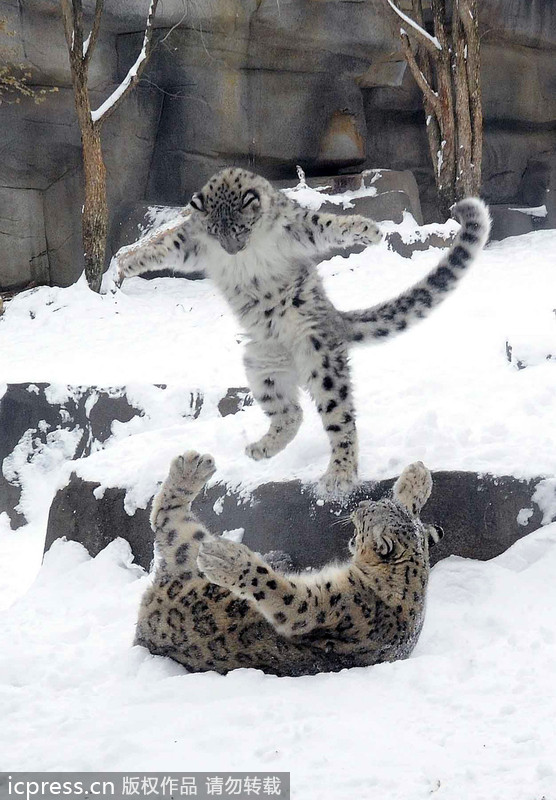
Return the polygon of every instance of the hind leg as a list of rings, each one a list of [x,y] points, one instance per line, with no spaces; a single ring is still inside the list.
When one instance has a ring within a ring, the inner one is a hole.
[[[345,346],[330,336],[315,334],[297,350],[296,357],[298,368],[316,405],[324,428],[330,441],[331,451],[330,461],[326,472],[319,483],[320,490],[326,495],[332,497],[340,497],[350,492],[357,483],[358,449],[357,435],[347,352]]]
[[[249,384],[254,397],[270,420],[269,430],[262,438],[247,446],[246,454],[255,460],[270,458],[285,448],[294,439],[302,420],[302,411],[298,401],[299,389],[298,380],[292,359],[286,351],[269,344],[249,343],[246,348],[244,362]]]
[[[173,459],[167,477],[154,500],[150,518],[151,526],[155,534],[157,554],[161,561],[160,567],[170,572],[189,572],[197,573],[196,562],[200,542],[212,536],[191,510],[191,503],[215,471],[214,459],[209,454],[201,455],[193,451],[189,451]]]

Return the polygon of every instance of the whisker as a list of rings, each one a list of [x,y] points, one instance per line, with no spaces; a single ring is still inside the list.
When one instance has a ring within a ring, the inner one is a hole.
[[[350,523],[351,523],[351,515],[347,515],[349,516],[344,516],[331,523],[331,526],[344,525],[344,526]]]

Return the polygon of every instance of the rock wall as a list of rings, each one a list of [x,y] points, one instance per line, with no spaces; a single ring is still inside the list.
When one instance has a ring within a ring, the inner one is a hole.
[[[217,168],[230,163],[243,164],[272,178],[295,178],[294,165],[301,162],[309,174],[373,168],[413,171],[418,181],[425,221],[435,216],[435,199],[420,94],[384,19],[381,0],[225,0],[201,0],[184,8],[181,0],[167,0],[157,16],[159,45],[139,90],[135,90],[105,126],[103,144],[108,171],[109,205],[115,219],[124,205],[136,202],[182,204]],[[80,213],[82,197],[79,132],[76,124],[66,50],[57,0],[0,1],[0,15],[16,35],[8,41],[15,59],[31,64],[35,85],[60,88],[39,105],[24,99],[19,105],[2,105],[3,132],[0,165],[0,235],[4,257],[0,269],[0,287],[7,288],[33,281],[67,285],[81,272]],[[547,176],[556,187],[556,5],[538,0],[482,0],[484,109],[486,124],[483,194],[490,203],[523,203],[532,186],[537,195]],[[89,76],[95,104],[101,103],[137,55],[148,0],[106,0],[102,34]]]

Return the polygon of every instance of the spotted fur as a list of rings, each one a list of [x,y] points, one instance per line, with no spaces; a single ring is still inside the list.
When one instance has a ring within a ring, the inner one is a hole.
[[[443,535],[440,528],[423,524],[418,516],[433,486],[430,473],[420,461],[406,468],[394,486],[392,499],[362,502],[352,516],[355,532],[350,548],[353,556],[346,563],[329,566],[314,574],[281,573],[246,546],[211,535],[191,510],[191,502],[215,470],[213,457],[190,452],[173,460],[169,474],[153,503],[151,522],[155,534],[157,563],[153,583],[142,598],[135,641],[155,654],[169,656],[193,672],[212,670],[222,673],[241,667],[252,667],[278,675],[302,675],[405,658],[411,653],[422,627],[429,570],[429,547]]]
[[[239,168],[228,168],[214,176],[192,200],[174,226],[121,251],[118,256],[121,277],[135,275],[159,265],[171,250],[182,252],[185,272],[203,268],[223,293],[249,338],[244,358],[247,377],[254,396],[270,420],[269,432],[247,447],[246,454],[256,460],[273,457],[295,437],[302,419],[298,387],[305,386],[313,397],[331,445],[331,459],[321,485],[325,494],[342,494],[350,490],[357,480],[358,446],[348,360],[348,345],[359,342],[380,342],[390,339],[425,317],[446,298],[487,240],[490,222],[487,209],[479,199],[462,200],[453,212],[463,225],[453,245],[441,259],[437,267],[421,281],[394,299],[361,311],[338,312],[327,297],[315,265],[334,248],[378,243],[382,236],[375,222],[360,216],[340,216],[304,210],[261,177]]]

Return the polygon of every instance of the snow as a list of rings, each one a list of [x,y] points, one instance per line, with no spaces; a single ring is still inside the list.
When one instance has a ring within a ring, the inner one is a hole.
[[[535,217],[543,218],[547,216],[548,212],[547,208],[545,204],[535,207],[513,208],[509,208],[510,211],[517,211],[524,214]]]
[[[12,770],[85,770],[178,771],[194,767],[198,770],[292,771],[293,798],[381,798],[415,800],[433,795],[451,800],[502,797],[506,800],[551,798],[556,778],[554,770],[556,696],[553,690],[556,649],[553,609],[556,603],[556,525],[551,525],[517,543],[509,552],[486,564],[451,557],[432,570],[426,621],[417,649],[408,661],[299,679],[277,678],[251,670],[239,670],[223,678],[213,673],[188,675],[175,663],[131,646],[137,604],[150,579],[132,564],[127,544],[118,539],[92,560],[77,543],[60,541],[53,546],[32,589],[0,618],[0,695],[3,713],[0,743],[4,763]]]
[[[304,206],[313,210],[318,210],[325,203],[342,206],[343,209],[349,209],[354,207],[353,200],[359,198],[376,196],[378,190],[373,186],[365,186],[363,183],[360,189],[354,190],[348,190],[340,194],[329,194],[325,193],[325,189],[331,188],[325,185],[318,187],[312,188],[301,182],[298,186],[291,189],[285,189],[284,193],[293,200]]]
[[[386,0],[392,9],[401,19],[421,36],[430,42],[437,50],[443,50],[437,37],[432,36],[412,19],[401,11],[391,0]],[[406,33],[402,28],[401,32]]]
[[[216,478],[247,492],[263,481],[297,479],[314,482],[325,470],[329,447],[311,400],[302,398],[306,418],[296,439],[283,453],[265,463],[250,462],[242,453],[247,442],[264,430],[264,415],[255,405],[223,419],[216,406],[230,387],[247,386],[242,360],[244,338],[227,306],[209,281],[131,278],[115,294],[95,295],[80,283],[66,289],[40,288],[21,294],[8,304],[0,325],[1,369],[5,382],[52,382],[51,396],[59,400],[68,394],[67,386],[125,387],[144,414],[125,424],[116,424],[105,448],[61,468],[102,485],[126,487],[128,512],[147,505],[173,454],[190,447],[214,453],[219,469]],[[556,318],[553,312],[556,278],[553,267],[554,231],[541,231],[490,245],[454,294],[425,322],[387,344],[352,349],[352,363],[361,452],[361,477],[368,479],[394,476],[410,461],[421,459],[432,469],[463,469],[528,478],[556,475],[556,432],[553,396],[555,361],[545,356],[556,351]],[[345,259],[337,256],[320,266],[330,296],[342,310],[374,303],[392,296],[416,281],[439,259],[440,249],[416,252],[411,260],[402,258],[382,244]],[[506,341],[531,357],[531,365],[519,371],[506,357]],[[384,223],[386,231],[398,230],[407,241],[419,234],[409,214],[400,226]],[[186,415],[197,392],[205,396],[198,420]],[[451,223],[443,232],[449,236],[455,228]],[[153,384],[168,384],[168,390],[157,389]]]
[[[294,443],[268,463],[252,463],[242,454],[247,441],[264,431],[264,415],[254,406],[222,418],[216,407],[229,388],[247,385],[242,363],[243,335],[210,281],[128,279],[119,291],[101,296],[90,292],[81,280],[71,288],[34,288],[9,301],[0,320],[0,397],[13,382],[49,383],[49,399],[62,403],[89,385],[127,394],[142,415],[113,425],[111,438],[86,458],[71,461],[79,431],[28,430],[1,468],[23,487],[21,507],[29,522],[15,532],[0,512],[0,705],[3,712],[0,751],[9,770],[291,770],[293,797],[314,800],[324,797],[416,800],[423,797],[522,800],[549,800],[554,791],[556,629],[553,610],[556,604],[556,416],[554,398],[556,336],[554,255],[556,231],[540,231],[489,245],[455,293],[427,321],[389,343],[351,351],[361,449],[361,477],[379,479],[396,475],[408,462],[421,459],[433,470],[460,469],[538,479],[533,503],[541,509],[545,526],[486,564],[451,557],[432,570],[426,625],[414,655],[408,661],[300,679],[279,679],[244,669],[227,676],[185,674],[178,665],[131,646],[138,602],[150,578],[132,562],[127,544],[118,539],[92,560],[76,542],[56,542],[38,573],[50,500],[72,471],[105,487],[125,487],[127,513],[147,505],[172,456],[188,447],[214,453],[224,491],[235,486],[247,498],[257,484],[273,480],[315,481],[326,469],[329,447],[312,403],[304,397],[305,420]],[[346,259],[335,257],[319,266],[331,298],[342,309],[375,304],[414,283],[437,262],[442,251],[432,248],[404,260],[383,243]],[[382,224],[409,242],[427,236],[407,214],[401,225]],[[531,357],[525,370],[507,361],[506,341]],[[453,223],[434,229],[448,238],[456,230]],[[532,509],[521,509],[518,522],[526,524]],[[194,415],[200,393],[204,399],[197,419]],[[239,540],[241,528],[228,533]]]
[[[66,289],[41,287],[19,295],[8,304],[0,323],[0,365],[5,382],[51,382],[47,391],[52,402],[63,402],[74,390],[67,386],[126,387],[128,399],[143,413],[127,423],[114,422],[111,438],[88,457],[69,462],[78,432],[71,435],[51,432],[45,444],[37,445],[32,430],[20,444],[18,464],[7,458],[3,469],[24,482],[23,510],[29,520],[44,520],[53,491],[67,481],[71,472],[106,487],[124,487],[127,512],[146,507],[175,452],[193,447],[215,455],[219,471],[214,478],[246,495],[262,482],[296,479],[312,483],[325,471],[329,447],[311,400],[302,398],[306,418],[297,437],[287,449],[269,462],[251,462],[242,454],[247,443],[264,430],[264,415],[256,406],[244,408],[239,414],[221,417],[216,406],[229,388],[248,385],[242,365],[243,336],[224,301],[209,281],[126,279],[120,291],[102,296],[90,292],[82,281]],[[425,322],[387,344],[352,349],[352,365],[360,439],[360,474],[366,479],[393,477],[409,462],[421,459],[433,470],[459,469],[544,479],[556,475],[556,432],[553,396],[555,361],[545,356],[556,351],[556,318],[552,309],[556,286],[553,261],[556,232],[541,231],[490,245],[455,293]],[[319,267],[331,297],[342,310],[378,302],[414,283],[438,260],[441,251],[433,248],[403,259],[383,243],[346,259],[336,256]],[[451,237],[458,225],[419,227],[408,213],[401,224],[382,223],[386,233],[398,232],[406,242],[421,239],[433,231]],[[521,371],[507,361],[506,341],[517,358],[530,365]],[[204,401],[197,420],[192,415],[200,394]]]

